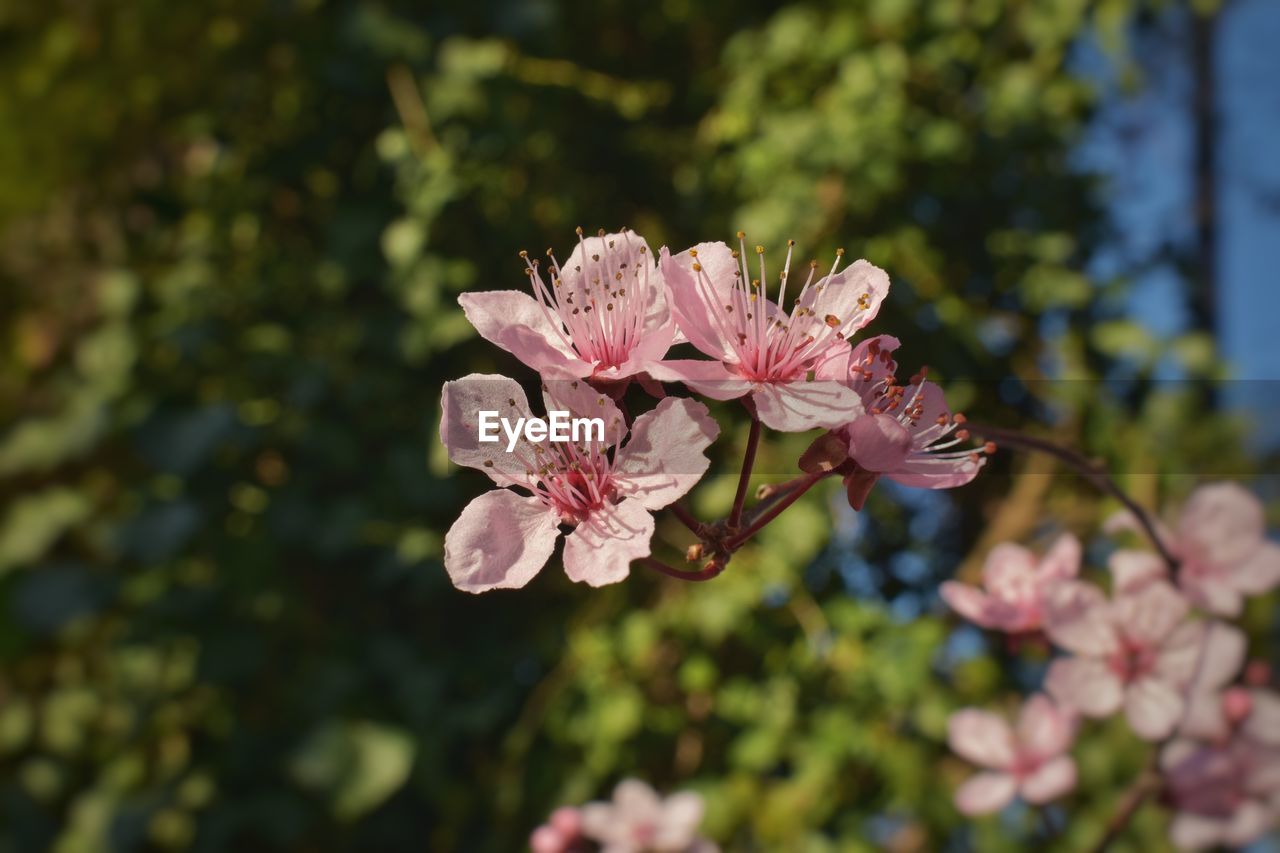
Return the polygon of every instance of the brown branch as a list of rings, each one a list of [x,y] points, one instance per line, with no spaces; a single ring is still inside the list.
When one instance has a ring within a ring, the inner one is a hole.
[[[967,429],[1001,444],[1047,454],[1061,460],[1084,475],[1096,488],[1120,502],[1136,519],[1170,569],[1176,572],[1179,562],[1168,550],[1148,512],[1122,490],[1115,482],[1106,469],[1074,450],[1025,433],[984,424],[969,422]]]

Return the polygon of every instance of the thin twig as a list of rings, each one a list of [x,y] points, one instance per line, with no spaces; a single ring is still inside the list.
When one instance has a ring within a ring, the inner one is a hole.
[[[677,518],[697,536],[704,537],[706,530],[706,526],[681,505],[678,502],[668,507]]]
[[[1147,766],[1122,797],[1116,811],[1108,822],[1103,836],[1094,847],[1090,848],[1091,853],[1104,853],[1120,836],[1128,826],[1134,816],[1147,799],[1160,789],[1162,782],[1156,768],[1157,758],[1154,750]]]
[[[726,544],[730,550],[736,550],[762,528],[772,521],[820,480],[836,472],[831,471],[808,474],[801,483],[789,491],[780,499],[760,513],[742,530],[734,535]]]
[[[717,576],[724,571],[727,561],[720,558],[713,558],[701,569],[693,572],[681,571],[653,557],[643,557],[639,561],[650,568],[670,577],[682,580],[696,582],[709,580]]]
[[[1178,561],[1168,550],[1148,512],[1122,490],[1106,470],[1076,451],[1043,439],[1020,432],[987,425],[969,422],[968,429],[1000,444],[1017,447],[1048,454],[1066,463],[1082,473],[1094,486],[1123,504],[1136,519],[1172,572],[1177,570]]]
[[[758,448],[762,429],[761,422],[753,415],[738,486],[731,512],[728,519],[728,524],[731,529],[735,529],[740,526],[745,498]]]

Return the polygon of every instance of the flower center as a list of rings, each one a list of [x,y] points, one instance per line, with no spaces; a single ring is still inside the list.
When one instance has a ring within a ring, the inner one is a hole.
[[[584,238],[580,226],[577,230],[581,262],[568,270],[562,269],[551,249],[546,250],[551,265],[550,286],[543,280],[537,259],[530,259],[522,252],[533,292],[545,316],[564,344],[576,352],[582,360],[596,364],[598,369],[619,366],[626,361],[642,334],[651,296],[646,245],[632,245],[630,230],[624,229],[619,237],[607,237],[601,229],[594,238]]]
[[[1112,672],[1126,684],[1151,673],[1155,668],[1156,656],[1154,650],[1148,647],[1124,639],[1120,649],[1113,653],[1108,660],[1108,665]]]

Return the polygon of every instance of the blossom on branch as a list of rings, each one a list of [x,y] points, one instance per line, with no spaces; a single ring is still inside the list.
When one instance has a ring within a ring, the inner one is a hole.
[[[1018,796],[1031,804],[1042,804],[1068,793],[1076,784],[1076,765],[1068,753],[1075,737],[1076,721],[1074,714],[1042,694],[1037,694],[1024,702],[1014,729],[1001,716],[977,709],[963,709],[953,714],[948,722],[948,744],[956,754],[985,769],[968,780],[956,791],[955,800],[958,809],[969,816],[997,812]]]
[[[1239,847],[1249,844],[1280,824],[1280,731],[1272,728],[1266,741],[1244,732],[1223,743],[1204,743],[1184,738],[1174,739],[1160,752],[1160,767],[1164,777],[1167,798],[1175,813],[1170,826],[1171,840],[1182,850],[1200,850],[1222,846]]]
[[[1078,577],[1081,563],[1081,544],[1072,534],[1063,534],[1042,559],[1028,549],[1015,543],[1002,543],[989,552],[983,567],[983,589],[953,581],[944,582],[940,589],[941,597],[962,617],[982,627],[1012,633],[1032,632],[1042,629],[1047,596],[1055,584]]]
[[[1046,689],[1055,699],[1090,717],[1105,717],[1123,709],[1133,731],[1146,740],[1160,740],[1172,734],[1185,708],[1184,693],[1200,669],[1206,623],[1186,620],[1189,609],[1186,599],[1164,580],[1154,580],[1134,590],[1119,590],[1111,601],[1096,586],[1073,580],[1054,585],[1046,601],[1045,627],[1051,642],[1073,654],[1053,661],[1046,677]]]
[[[578,228],[579,242],[563,267],[550,251],[550,282],[544,281],[539,262],[522,251],[534,296],[513,290],[464,293],[458,299],[467,317],[484,338],[512,354],[545,377],[613,381],[643,374],[651,363],[661,359],[676,338],[676,326],[668,308],[662,275],[644,239],[630,230],[584,238]]]
[[[582,832],[585,837],[598,843],[602,853],[717,853],[718,847],[713,843],[698,836],[697,832],[703,818],[704,804],[700,795],[692,792],[680,792],[663,799],[647,783],[634,779],[627,779],[618,784],[610,801],[592,802],[581,807]]]
[[[531,494],[524,497],[505,487],[490,491],[471,501],[445,536],[445,566],[456,588],[471,592],[525,586],[550,558],[562,525],[572,526],[564,547],[564,569],[572,580],[598,586],[624,580],[632,561],[649,555],[654,523],[650,512],[668,505],[689,492],[710,465],[703,452],[719,433],[704,404],[684,398],[667,398],[634,421],[627,444],[621,443],[628,430],[615,403],[581,381],[548,383],[543,390],[547,410],[563,410],[604,420],[604,440],[536,443],[521,437],[509,453],[501,442],[479,442],[479,412],[494,411],[511,420],[531,417],[528,402],[519,384],[504,376],[473,374],[443,386],[440,436],[453,462],[483,471],[500,487],[516,486]]]
[[[862,259],[839,271],[842,250],[826,276],[817,277],[817,261],[810,262],[808,276],[788,309],[786,299],[792,256],[791,242],[781,274],[777,302],[769,300],[763,247],[756,246],[760,277],[752,278],[740,232],[740,249],[736,252],[723,243],[701,243],[673,257],[664,247],[660,262],[677,325],[691,344],[714,360],[669,359],[649,372],[657,380],[683,383],[698,393],[721,401],[749,395],[761,422],[779,431],[802,431],[819,427],[833,428],[849,420],[849,414],[862,406],[857,394],[841,382],[850,345],[847,339],[874,319],[890,287],[886,272]]]
[[[1216,615],[1231,617],[1241,615],[1245,596],[1264,594],[1280,585],[1280,546],[1267,540],[1262,503],[1251,493],[1237,484],[1224,482],[1205,485],[1194,490],[1183,507],[1172,529],[1161,526],[1159,534],[1168,550],[1178,561],[1177,584],[1192,603]],[[1133,526],[1135,522],[1129,514],[1123,512],[1107,524],[1112,531]]]
[[[897,364],[891,354],[899,347],[898,339],[884,335],[862,342],[855,349],[834,359],[829,369],[841,376],[845,385],[857,394],[859,403],[846,411],[841,423],[830,434],[836,441],[822,437],[801,460],[801,466],[806,472],[851,462],[853,470],[843,478],[851,507],[861,510],[870,491],[882,476],[906,486],[936,489],[957,487],[971,482],[985,463],[984,454],[994,451],[994,445],[987,444],[980,450],[966,445],[970,435],[964,428],[964,415],[950,413],[941,388],[925,379],[924,370],[912,377],[907,385],[897,383]]]

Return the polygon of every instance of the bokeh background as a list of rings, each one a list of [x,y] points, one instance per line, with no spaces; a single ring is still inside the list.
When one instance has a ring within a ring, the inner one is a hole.
[[[1041,677],[1043,654],[1009,647],[954,623],[936,599],[941,578],[972,575],[989,546],[1009,538],[1041,546],[1065,529],[1089,538],[1095,567],[1106,549],[1092,534],[1113,507],[1048,459],[1000,455],[977,483],[953,495],[879,487],[861,517],[823,491],[793,507],[711,585],[683,584],[642,573],[603,591],[573,586],[554,563],[524,591],[472,597],[453,590],[441,565],[442,533],[487,480],[449,467],[435,436],[441,382],[472,371],[530,374],[473,333],[455,304],[459,291],[524,286],[517,249],[569,248],[574,226],[633,229],[675,249],[745,229],[752,240],[828,258],[839,245],[888,269],[895,287],[873,330],[902,337],[907,370],[926,363],[970,417],[1037,430],[1104,459],[1143,504],[1167,506],[1201,480],[1236,476],[1268,499],[1276,496],[1280,182],[1279,5],[1265,0],[1187,3],[1134,0],[880,0],[857,2],[215,0],[203,3],[0,0],[0,851],[271,850],[515,851],[552,807],[602,796],[624,775],[707,796],[706,832],[732,850],[1075,850],[1093,840],[1146,754],[1121,723],[1090,726],[1078,749],[1083,784],[1059,807],[963,822],[949,798],[969,769],[945,751],[945,716],[960,705],[1004,706]],[[693,503],[708,518],[726,510],[746,424],[726,419],[715,470]],[[1246,618],[1256,657],[1276,657],[1275,598],[1255,600]],[[1147,807],[1119,849],[1163,850],[1165,817]],[[769,437],[761,468],[789,471],[805,439]],[[681,528],[661,524],[662,548],[682,547]]]

